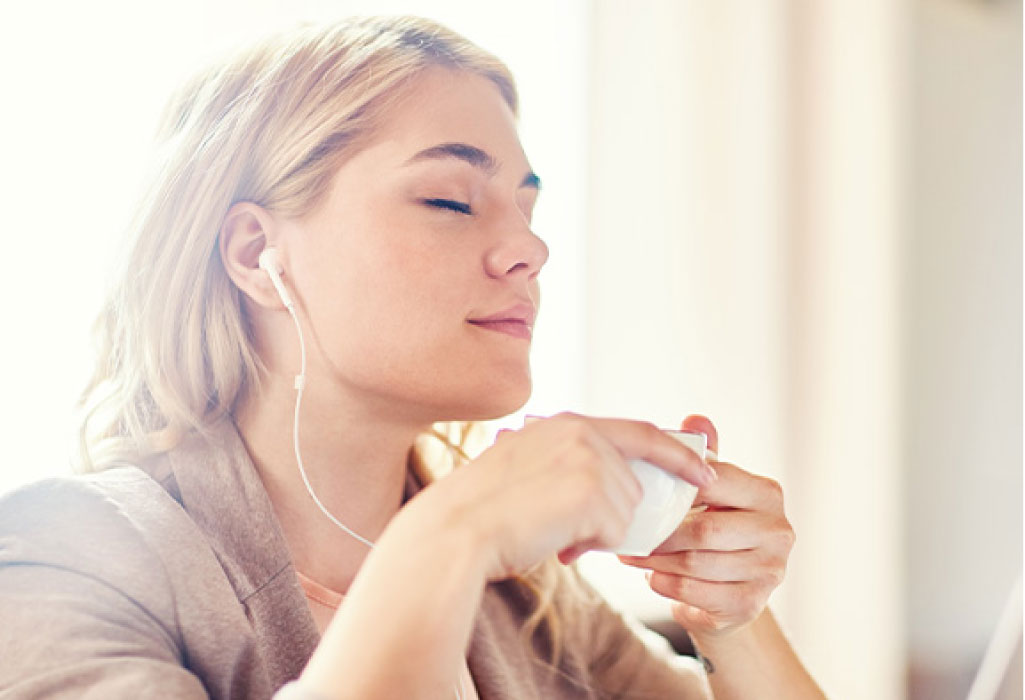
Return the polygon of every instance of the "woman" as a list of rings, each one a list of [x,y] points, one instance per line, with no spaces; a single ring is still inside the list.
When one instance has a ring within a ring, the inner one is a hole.
[[[302,30],[269,40],[199,77],[172,104],[163,133],[160,173],[133,229],[131,244],[100,326],[107,346],[86,397],[85,452],[89,476],[43,482],[8,496],[0,507],[0,687],[11,696],[368,698],[821,697],[764,606],[781,577],[793,540],[777,485],[726,463],[708,464],[648,423],[562,414],[504,434],[478,457],[432,484],[421,439],[437,423],[489,419],[515,411],[530,395],[528,352],[546,246],[529,228],[539,185],[515,134],[517,99],[511,76],[497,60],[443,27],[416,18],[376,18]],[[651,653],[567,565],[588,549],[612,548],[621,540],[642,493],[625,460],[642,457],[699,485],[707,510],[687,519],[653,556],[623,561],[652,570],[651,588],[678,601],[673,612],[705,658],[706,673]],[[715,450],[718,438],[708,420],[691,416],[684,427],[706,431]]]

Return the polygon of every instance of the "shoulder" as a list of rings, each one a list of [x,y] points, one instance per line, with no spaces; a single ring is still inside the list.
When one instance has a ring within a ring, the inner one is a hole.
[[[16,697],[80,697],[85,695],[111,697],[207,697],[202,680],[184,666],[188,655],[177,599],[189,599],[176,589],[167,557],[171,537],[182,534],[175,515],[176,503],[159,484],[138,469],[120,468],[95,475],[49,479],[26,486],[0,497],[0,618],[5,621],[0,627],[0,695]],[[161,532],[164,524],[172,524],[171,531]]]
[[[56,544],[59,550],[68,550],[70,543],[86,541],[93,547],[104,548],[103,535],[118,542],[144,536],[148,530],[176,517],[180,507],[160,485],[140,469],[133,467],[119,467],[95,474],[53,478],[39,481],[0,496],[0,541],[8,548],[16,541],[30,542],[47,552]]]
[[[168,589],[167,575],[161,552],[177,541],[188,518],[161,485],[138,468],[120,467],[97,474],[47,479],[23,487],[0,497],[0,568],[11,566],[34,567],[41,572],[54,569],[77,573],[103,582],[158,610],[168,606],[160,604],[160,592]]]

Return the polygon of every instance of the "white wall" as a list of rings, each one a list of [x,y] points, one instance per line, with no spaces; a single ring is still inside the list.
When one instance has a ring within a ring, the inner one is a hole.
[[[876,0],[855,3],[819,0],[806,2],[709,2],[595,3],[588,241],[587,402],[596,412],[625,412],[669,425],[691,412],[707,413],[719,426],[724,458],[782,481],[798,538],[787,579],[774,602],[802,657],[832,697],[876,699],[903,696],[901,486],[899,388],[901,153],[906,3]]]
[[[915,696],[935,700],[962,698],[1012,585],[1022,570],[1022,26],[1021,2],[959,2],[949,0],[915,2],[914,107],[909,146],[913,152],[911,227],[906,249],[906,449],[908,508],[905,520],[908,557],[907,619]]]
[[[803,545],[790,573],[793,583],[788,591],[795,641],[830,693],[847,698],[896,698],[904,696],[904,629],[897,621],[903,617],[904,556],[901,535],[902,492],[900,362],[901,358],[900,249],[904,208],[902,136],[907,104],[907,2],[876,0],[857,2],[797,2],[791,9],[791,74],[796,82],[791,93],[791,232],[788,277],[788,354],[786,406],[791,503]]]

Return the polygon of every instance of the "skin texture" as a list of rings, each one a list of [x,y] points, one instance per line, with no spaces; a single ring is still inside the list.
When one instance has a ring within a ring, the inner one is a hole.
[[[220,234],[220,255],[233,282],[239,287],[268,376],[235,413],[236,423],[275,507],[298,570],[347,597],[335,617],[319,620],[325,635],[302,680],[326,697],[441,697],[450,695],[484,583],[517,573],[556,553],[566,562],[588,549],[614,547],[622,538],[641,493],[626,460],[642,457],[700,486],[710,510],[687,520],[653,558],[623,561],[655,570],[652,588],[679,601],[675,617],[693,632],[698,644],[722,653],[732,671],[718,682],[724,697],[751,691],[746,671],[762,662],[772,684],[793,692],[806,676],[781,634],[766,627],[765,599],[781,578],[793,539],[776,486],[727,463],[717,463],[718,476],[692,452],[648,423],[561,414],[504,434],[481,457],[431,486],[400,510],[407,455],[415,436],[438,420],[502,417],[520,407],[530,395],[529,340],[470,323],[516,306],[529,317],[539,300],[538,277],[549,251],[529,227],[537,191],[510,112],[493,83],[478,76],[431,67],[387,114],[366,145],[340,165],[324,200],[303,218],[291,219],[244,201],[229,210]],[[307,341],[308,367],[301,422],[302,457],[318,497],[351,528],[377,543],[372,551],[339,529],[314,507],[297,471],[291,432],[299,354],[294,325],[256,259],[266,246],[277,248]],[[492,157],[488,171],[456,157],[414,159],[426,149],[451,143],[468,144]],[[703,417],[689,417],[684,428],[705,430],[717,446],[715,428]],[[381,659],[407,658],[400,671]]]

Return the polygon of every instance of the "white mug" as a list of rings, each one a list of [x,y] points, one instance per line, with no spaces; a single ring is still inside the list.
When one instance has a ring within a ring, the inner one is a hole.
[[[682,522],[694,501],[698,488],[681,478],[645,460],[635,459],[630,462],[631,469],[641,484],[644,494],[641,502],[637,507],[625,538],[618,546],[610,550],[617,554],[640,556],[647,556],[673,533]],[[695,452],[702,459],[715,458],[715,454],[707,448],[707,435],[699,432],[669,430],[665,432]]]

